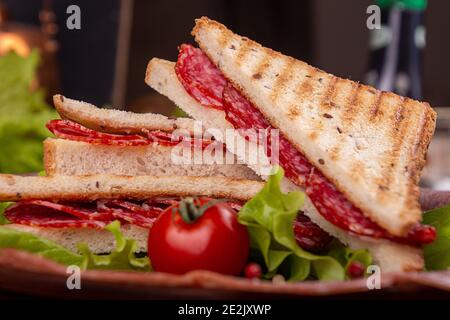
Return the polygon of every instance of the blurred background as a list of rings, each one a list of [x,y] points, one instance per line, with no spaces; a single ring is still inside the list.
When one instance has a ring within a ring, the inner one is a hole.
[[[147,62],[153,57],[176,60],[178,45],[184,42],[193,42],[190,32],[195,18],[205,15],[222,22],[239,34],[245,35],[267,46],[305,61],[331,73],[429,102],[439,113],[438,130],[432,143],[422,185],[442,189],[450,189],[450,107],[450,94],[448,78],[450,71],[450,40],[450,0],[340,0],[197,0],[193,1],[171,0],[55,0],[0,0],[0,109],[0,142],[10,146],[11,137],[2,138],[15,127],[17,140],[31,139],[30,153],[20,157],[11,165],[11,158],[0,160],[0,171],[35,171],[39,166],[39,159],[29,165],[31,159],[40,157],[37,143],[47,134],[37,127],[43,127],[44,119],[54,116],[49,106],[52,94],[60,92],[69,97],[88,101],[100,106],[120,108],[138,112],[158,112],[170,115],[176,113],[176,108],[165,98],[156,93],[143,82]],[[369,30],[366,23],[371,15],[366,9],[376,3],[381,9],[381,29]],[[80,29],[68,27],[72,14],[77,13],[73,6],[79,7]],[[24,117],[34,124],[21,129]],[[18,90],[17,97],[11,98],[11,86]],[[26,98],[17,98],[27,90],[31,92]],[[16,153],[11,145],[9,157]]]

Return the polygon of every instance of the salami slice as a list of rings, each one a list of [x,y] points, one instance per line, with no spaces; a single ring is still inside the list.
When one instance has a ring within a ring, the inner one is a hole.
[[[418,246],[432,242],[436,236],[436,232],[433,227],[420,225],[414,226],[406,237],[395,237],[365,216],[360,209],[354,206],[319,170],[284,137],[279,135],[279,164],[285,171],[286,177],[299,186],[306,188],[306,192],[315,206],[323,217],[338,227],[356,235],[387,239],[411,245]],[[238,130],[245,130],[251,128],[268,130],[273,129],[258,109],[236,89],[228,82],[224,84],[224,76],[220,71],[201,50],[183,44],[180,50],[179,60],[176,66],[176,70],[178,77],[188,93],[205,107],[215,107],[224,110],[227,120]],[[219,93],[223,92],[222,103],[217,102]],[[270,146],[272,142],[269,134],[267,142]],[[211,105],[210,99],[216,103]]]
[[[324,231],[317,225],[310,220],[305,214],[299,213],[297,217],[294,222],[293,228],[294,230],[295,238],[299,246],[306,250],[313,252],[319,252],[327,248],[327,247],[333,238],[329,234]]]
[[[30,202],[20,202],[11,206],[5,211],[5,215],[8,220],[13,223],[38,227],[67,228],[90,228],[101,229],[105,227],[110,221],[103,220],[99,221],[95,220],[81,219],[77,217],[59,210],[60,206],[56,204],[53,206],[48,203]],[[68,210],[73,212],[75,211],[69,208]]]
[[[187,144],[184,145],[204,149],[209,145],[213,143],[218,143],[217,141],[205,139],[196,138],[189,136],[179,135],[175,135],[171,133],[159,131],[147,131],[146,133],[149,143],[157,143],[163,145],[170,146],[174,146],[178,145],[182,141]]]
[[[151,207],[147,205],[143,206],[138,204],[127,201],[121,200],[102,200],[97,202],[98,211],[110,214],[117,219],[124,221],[128,223],[140,226],[146,228],[151,228],[154,222],[163,211],[164,209],[157,207]]]
[[[59,138],[76,141],[80,141],[93,144],[113,145],[124,146],[142,146],[154,143],[166,146],[175,146],[182,142],[185,142],[184,146],[198,147],[203,149],[212,143],[218,143],[212,140],[203,139],[180,135],[175,135],[171,133],[156,130],[154,131],[143,130],[142,135],[136,134],[111,134],[99,132],[85,127],[73,121],[57,119],[58,120],[52,120],[47,123],[47,127],[53,134]]]
[[[120,145],[118,146],[132,146],[147,145],[151,143],[148,139],[142,136],[133,134],[134,135],[124,135],[101,133],[87,128],[75,122],[67,120],[52,120],[47,123],[47,127],[53,134],[59,138],[76,141],[81,141],[93,144]]]
[[[223,88],[228,82],[222,74],[201,50],[190,45],[183,44],[180,48],[177,62],[175,67],[175,71],[180,81],[191,96],[201,103],[202,105],[218,109],[223,109],[222,100]]]

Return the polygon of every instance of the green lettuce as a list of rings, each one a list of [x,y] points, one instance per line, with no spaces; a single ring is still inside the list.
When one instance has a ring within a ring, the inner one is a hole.
[[[116,247],[110,254],[104,255],[98,255],[91,253],[87,245],[82,243],[78,245],[78,249],[82,254],[83,258],[82,269],[97,269],[120,270],[135,270],[150,271],[150,265],[148,257],[137,258],[135,253],[137,249],[137,245],[136,240],[124,238],[120,230],[120,221],[114,221],[108,225],[105,229],[113,233],[116,241]]]
[[[11,204],[10,202],[6,202],[2,203],[0,201],[0,225],[3,225],[9,223],[9,222],[5,216],[4,217],[4,212],[7,207]]]
[[[68,250],[52,241],[36,236],[32,234],[9,228],[4,226],[0,226],[0,248],[11,248],[23,250],[31,253],[35,253],[52,260],[65,265],[76,265],[81,266],[83,262],[83,257],[80,255]]]
[[[147,257],[141,258],[137,258],[135,254],[137,246],[135,240],[124,238],[120,230],[120,222],[114,221],[105,228],[114,234],[116,241],[116,247],[110,254],[104,255],[98,255],[91,252],[86,244],[79,244],[80,254],[71,251],[61,246],[50,240],[39,237],[32,234],[9,228],[4,226],[0,226],[0,248],[11,248],[18,249],[37,254],[44,257],[64,265],[78,265],[82,270],[92,269],[129,270],[150,271],[150,264]]]
[[[57,118],[57,113],[46,104],[43,91],[32,87],[36,87],[36,72],[39,61],[39,52],[35,49],[26,57],[22,57],[13,52],[0,57],[0,143],[1,147],[0,162],[0,173],[24,173],[42,170],[42,141],[50,135],[45,126],[46,122],[51,119]]]
[[[280,184],[284,172],[281,168],[271,176],[262,190],[244,205],[239,214],[239,222],[247,226],[250,237],[250,245],[254,254],[262,256],[262,260],[267,271],[264,277],[269,278],[276,274],[281,274],[290,280],[318,279],[323,280],[344,280],[346,276],[345,269],[350,262],[357,260],[368,266],[372,260],[367,250],[352,250],[336,243],[329,254],[318,255],[308,252],[299,247],[295,239],[292,224],[297,214],[303,205],[305,196],[302,192],[292,192],[285,194],[281,191]]]
[[[426,212],[423,217],[423,223],[430,225],[435,227],[437,232],[437,239],[432,243],[423,247],[426,269],[429,270],[445,270],[450,268],[450,205],[445,207]]]

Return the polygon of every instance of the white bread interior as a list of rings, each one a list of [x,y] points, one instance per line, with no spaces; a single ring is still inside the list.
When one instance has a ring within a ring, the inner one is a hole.
[[[303,212],[324,230],[338,239],[343,243],[354,249],[360,249],[364,248],[370,251],[376,264],[378,264],[383,272],[398,271],[414,271],[423,270],[424,264],[421,249],[398,244],[388,241],[365,239],[351,235],[339,229],[324,219],[307,198]],[[225,119],[224,112],[219,110],[203,107],[188,94],[178,80],[174,70],[174,64],[175,63],[155,58],[148,63],[145,82],[160,93],[166,96],[196,120],[202,121],[203,125],[206,129],[215,128],[222,130],[234,128]],[[245,149],[229,149],[230,152],[235,152],[238,158],[243,161],[249,158]],[[284,178],[283,183],[285,191],[300,189],[288,180]],[[260,173],[260,166],[248,165],[265,179],[268,177]],[[219,138],[224,135],[216,136],[216,139],[222,142]],[[235,133],[237,138],[239,133]]]
[[[146,146],[127,146],[95,145],[83,142],[49,138],[44,141],[44,165],[47,176],[60,175],[70,176],[77,175],[109,174],[131,176],[140,175],[163,176],[220,176],[240,179],[259,180],[259,178],[253,171],[243,164],[237,164],[234,155],[222,155],[223,158],[234,159],[235,164],[214,162],[208,163],[202,163],[202,150],[195,154],[193,148],[176,148],[169,146],[154,144]],[[190,164],[178,164],[171,158],[174,152],[186,152],[189,156]],[[198,158],[199,162],[193,161]]]
[[[192,33],[200,47],[223,73],[264,115],[275,128],[279,128],[286,138],[332,181],[338,189],[370,218],[393,234],[399,236],[406,235],[412,225],[421,220],[418,184],[427,149],[434,131],[436,114],[428,104],[377,90],[350,80],[339,78],[310,66],[303,62],[264,47],[249,39],[235,34],[220,23],[204,17],[197,20]]]

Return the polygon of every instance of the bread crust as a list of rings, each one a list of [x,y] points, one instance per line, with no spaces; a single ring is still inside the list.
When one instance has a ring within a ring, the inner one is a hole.
[[[141,114],[120,110],[99,108],[93,105],[88,103],[67,98],[58,94],[53,97],[54,104],[57,111],[63,119],[71,120],[96,131],[111,133],[141,133],[142,129],[151,130],[159,130],[167,132],[171,132],[177,129],[184,129],[192,133],[194,132],[194,120],[187,118],[169,118],[160,114],[146,113]]]
[[[266,48],[247,38],[236,35],[218,22],[203,17],[198,19],[192,33],[200,47],[221,70],[226,77],[261,111],[273,127],[280,129],[286,138],[318,168],[346,197],[369,217],[394,235],[403,236],[421,219],[418,182],[425,159],[427,148],[434,133],[436,114],[428,104],[401,97],[389,92],[382,92],[370,87],[331,75],[273,50]],[[302,89],[300,93],[291,94],[294,84]],[[350,106],[339,107],[342,101]],[[306,80],[297,81],[301,74]],[[344,133],[338,134],[339,125]],[[319,101],[311,103],[318,97]],[[259,75],[255,80],[254,73]],[[351,145],[356,145],[355,151]],[[267,90],[264,86],[272,88]]]
[[[156,176],[125,176],[103,175],[77,176],[55,176],[51,177],[29,176],[21,176],[6,174],[0,174],[0,201],[4,202],[36,199],[56,201],[91,201],[104,198],[143,199],[154,197],[191,196],[205,196],[215,198],[224,198],[244,201],[248,200],[261,190],[264,184],[260,182],[248,180],[242,180],[220,177]]]
[[[44,167],[46,174],[46,175],[51,176],[55,175],[56,171],[57,164],[56,153],[56,145],[52,142],[56,139],[48,138],[46,138],[43,143],[44,156],[43,157]]]

